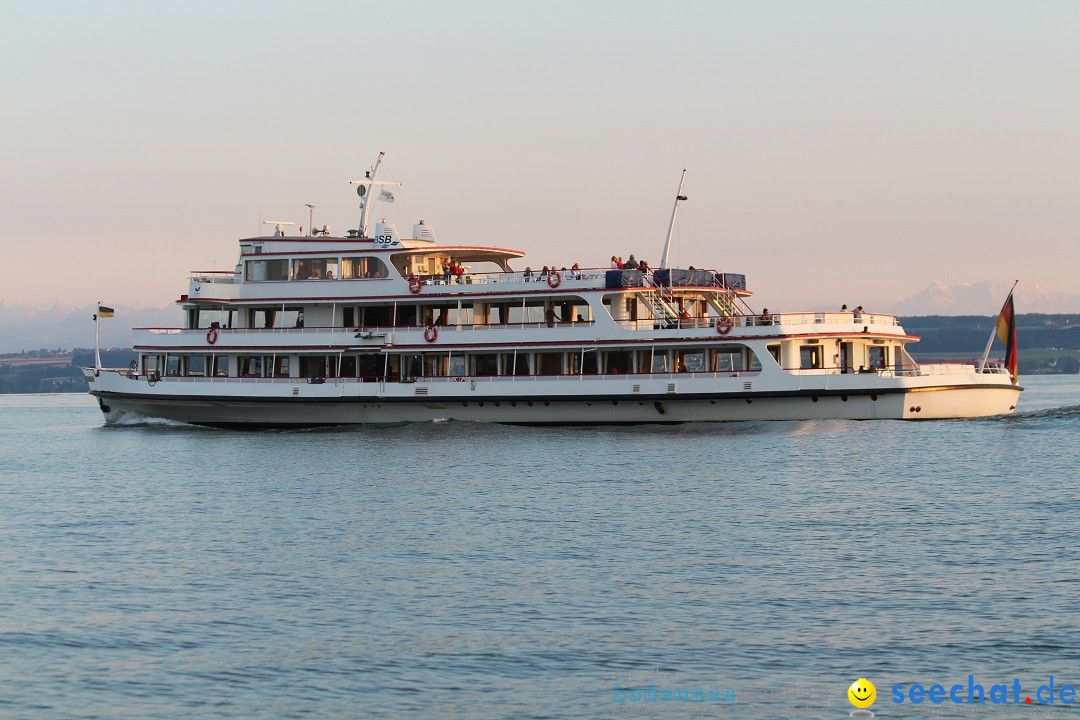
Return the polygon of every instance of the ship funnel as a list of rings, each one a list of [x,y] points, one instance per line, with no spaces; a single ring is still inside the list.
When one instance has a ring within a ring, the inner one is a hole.
[[[397,231],[394,225],[384,220],[376,224],[375,233],[373,240],[375,247],[382,248],[398,248],[402,247]]]
[[[413,226],[413,238],[430,242],[437,244],[437,239],[433,230],[433,229],[422,220],[417,224]]]

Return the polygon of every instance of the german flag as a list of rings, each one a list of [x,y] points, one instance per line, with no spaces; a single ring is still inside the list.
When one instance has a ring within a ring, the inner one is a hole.
[[[97,314],[99,318],[105,318],[114,317],[114,309],[110,307],[105,306],[98,304],[98,312]]]
[[[1011,375],[1014,385],[1018,379],[1018,351],[1016,338],[1017,332],[1013,295],[1011,291],[996,322],[996,332],[998,337],[1006,347],[1005,364]]]

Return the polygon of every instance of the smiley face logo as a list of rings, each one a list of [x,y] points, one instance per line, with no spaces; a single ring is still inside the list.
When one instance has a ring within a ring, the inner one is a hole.
[[[852,683],[848,690],[848,697],[851,704],[857,708],[866,708],[873,704],[876,698],[876,688],[872,683],[864,678],[861,678]]]

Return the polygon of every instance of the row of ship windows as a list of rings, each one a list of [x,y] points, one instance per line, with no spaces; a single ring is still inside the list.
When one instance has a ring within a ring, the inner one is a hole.
[[[664,350],[596,350],[552,352],[482,353],[459,354],[445,353],[330,355],[173,355],[143,354],[142,372],[178,376],[202,377],[206,376],[302,378],[349,377],[407,377],[511,376],[693,372],[735,372],[761,369],[755,355],[746,348],[696,348]]]
[[[534,300],[518,303],[487,303],[469,304],[459,307],[457,303],[400,304],[396,306],[364,306],[320,307],[314,314],[300,306],[283,305],[276,308],[247,308],[243,310],[214,310],[197,308],[188,310],[187,328],[247,328],[251,329],[304,327],[307,315],[317,319],[307,324],[314,326],[358,328],[373,327],[413,327],[430,325],[449,326],[481,324],[486,325],[552,322],[568,323],[593,321],[591,307],[581,297],[571,297],[559,302]],[[245,324],[237,324],[241,317]],[[320,313],[325,316],[319,321]]]
[[[365,279],[389,277],[387,267],[378,257],[345,257],[339,258],[248,260],[245,266],[245,280],[249,282],[302,280]]]

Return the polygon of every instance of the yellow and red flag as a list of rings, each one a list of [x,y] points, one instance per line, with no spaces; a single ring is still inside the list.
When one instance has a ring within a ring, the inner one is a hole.
[[[1018,351],[1016,339],[1016,321],[1013,295],[1011,291],[996,322],[996,332],[998,337],[1006,347],[1005,365],[1010,373],[1014,385],[1018,378]]]

